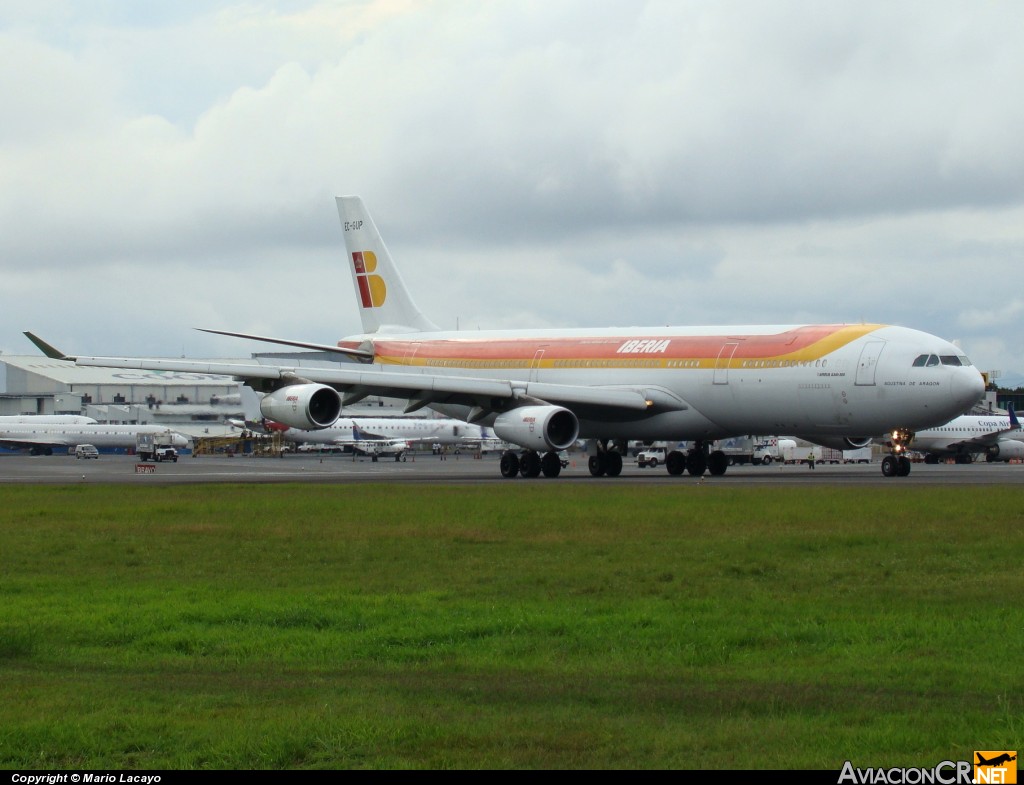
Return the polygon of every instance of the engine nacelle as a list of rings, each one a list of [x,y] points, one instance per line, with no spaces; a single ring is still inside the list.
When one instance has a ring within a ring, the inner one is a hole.
[[[798,436],[797,438],[828,448],[840,450],[858,449],[872,445],[872,437],[844,437]]]
[[[1019,459],[1024,459],[1024,442],[1013,440],[1004,440],[992,446],[987,449],[987,460],[991,462],[998,461],[1007,461]]]
[[[260,403],[260,411],[264,417],[290,427],[307,430],[314,430],[329,427],[341,416],[342,400],[340,394],[330,386],[309,383],[290,385],[277,390],[264,396]]]
[[[523,447],[540,451],[567,449],[575,443],[579,432],[579,423],[577,418],[570,410],[556,406],[524,406],[501,414],[494,421],[492,429],[499,438]]]

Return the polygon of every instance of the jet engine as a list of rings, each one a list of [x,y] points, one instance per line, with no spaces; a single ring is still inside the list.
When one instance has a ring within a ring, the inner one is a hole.
[[[492,429],[496,436],[503,440],[531,449],[541,451],[566,449],[574,444],[579,432],[579,423],[577,417],[569,410],[562,407],[547,405],[523,406],[501,414],[494,421]]]
[[[290,427],[308,430],[322,429],[332,425],[339,417],[342,406],[342,400],[340,394],[330,386],[319,384],[307,383],[287,386],[265,395],[260,402],[260,411],[264,417]]]
[[[796,437],[827,448],[842,450],[858,449],[872,445],[872,437],[839,437],[817,436],[810,437],[800,436]]]
[[[987,454],[986,458],[988,462],[1003,461],[1008,461],[1018,459],[1024,459],[1024,442],[1013,440],[1004,440],[986,449]]]

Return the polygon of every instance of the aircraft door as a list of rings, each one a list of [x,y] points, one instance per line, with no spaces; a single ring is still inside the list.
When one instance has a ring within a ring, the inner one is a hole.
[[[413,367],[414,363],[414,359],[420,347],[418,343],[412,342],[406,352],[403,358],[403,365],[409,367]]]
[[[858,364],[856,375],[855,384],[859,386],[871,386],[875,385],[875,373],[879,356],[885,345],[885,341],[879,340],[873,340],[867,342],[861,352]]]
[[[728,371],[733,357],[739,345],[739,342],[726,342],[722,347],[716,360],[713,381],[714,384],[728,384]]]
[[[539,381],[539,372],[542,360],[546,347],[542,347],[536,351],[535,355],[531,363],[531,367],[529,377],[529,381]]]

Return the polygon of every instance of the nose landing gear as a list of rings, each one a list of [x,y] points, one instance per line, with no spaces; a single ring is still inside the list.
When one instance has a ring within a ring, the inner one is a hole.
[[[911,462],[905,454],[914,436],[913,432],[900,428],[891,432],[889,444],[893,453],[883,458],[881,465],[882,472],[884,477],[909,476],[911,469]]]

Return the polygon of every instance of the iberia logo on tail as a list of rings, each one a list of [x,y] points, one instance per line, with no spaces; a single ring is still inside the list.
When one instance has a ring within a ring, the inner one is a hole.
[[[387,290],[385,282],[381,276],[374,274],[377,266],[376,255],[371,251],[365,251],[352,253],[356,280],[363,308],[379,307],[385,302]]]

